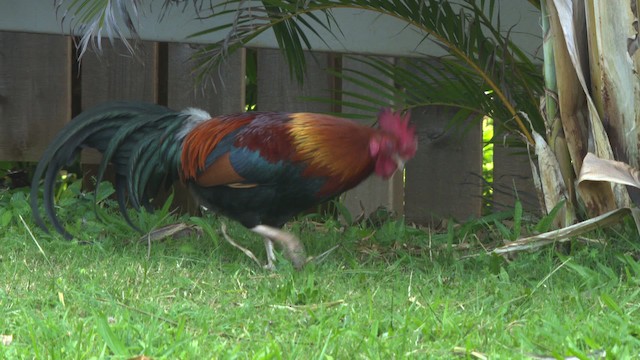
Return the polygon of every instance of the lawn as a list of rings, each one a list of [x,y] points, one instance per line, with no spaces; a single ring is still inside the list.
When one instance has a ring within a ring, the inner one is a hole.
[[[226,220],[207,215],[205,234],[148,243],[138,241],[139,235],[122,224],[117,215],[107,215],[107,223],[96,221],[87,200],[61,200],[61,213],[68,217],[70,229],[96,241],[86,246],[41,231],[33,225],[23,192],[0,193],[0,278],[0,358],[127,359],[142,355],[155,359],[203,359],[222,358],[279,359],[502,358],[506,359],[539,357],[630,358],[640,355],[640,243],[628,224],[589,236],[604,243],[573,241],[569,247],[559,246],[503,258],[484,254],[481,244],[499,241],[492,225],[450,228],[442,234],[429,233],[390,219],[380,226],[358,225],[345,227],[335,220],[310,216],[293,223],[290,229],[302,238],[310,255],[319,254],[333,246],[340,246],[324,259],[297,272],[281,257],[276,272],[263,270],[218,235],[220,220],[228,223],[231,236],[254,250],[259,258],[265,259],[260,238]],[[135,218],[147,228],[178,220],[190,222],[188,216],[177,219],[164,210]]]

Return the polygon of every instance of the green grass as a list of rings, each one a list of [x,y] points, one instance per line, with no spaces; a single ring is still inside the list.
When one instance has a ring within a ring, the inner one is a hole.
[[[74,211],[67,209],[71,227],[83,223],[85,235],[97,233],[95,245],[82,245],[45,234],[33,226],[22,195],[5,195],[0,221],[10,217],[0,236],[0,334],[14,337],[9,345],[0,345],[0,358],[125,359],[143,354],[156,359],[207,359],[211,358],[302,359],[474,358],[483,354],[493,359],[527,358],[533,355],[583,357],[603,349],[609,358],[636,358],[640,353],[640,263],[633,258],[639,253],[636,235],[624,227],[604,235],[611,245],[587,245],[577,242],[559,252],[550,247],[538,252],[520,254],[509,261],[474,250],[463,254],[456,249],[463,242],[479,249],[476,237],[453,230],[446,234],[432,235],[391,220],[379,228],[353,227],[342,229],[334,220],[318,223],[305,219],[295,223],[292,230],[300,235],[312,255],[341,244],[327,259],[297,272],[282,258],[275,273],[264,271],[238,251],[216,237],[172,239],[148,245],[137,241],[138,235],[113,220],[102,226],[92,218],[86,201],[77,201]],[[261,240],[237,225],[230,224],[230,234],[264,258]],[[149,226],[176,220],[161,211],[154,215],[144,215],[138,220]],[[214,230],[218,228],[218,220],[208,216]]]

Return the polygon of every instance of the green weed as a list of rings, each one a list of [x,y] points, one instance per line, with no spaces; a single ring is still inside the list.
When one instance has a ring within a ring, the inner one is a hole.
[[[322,261],[297,272],[280,257],[276,273],[263,270],[219,238],[220,221],[210,214],[196,220],[171,214],[169,205],[153,213],[130,214],[144,231],[176,221],[196,223],[204,228],[203,235],[149,243],[138,241],[140,235],[126,226],[109,196],[99,196],[98,212],[103,221],[94,215],[92,197],[77,193],[73,184],[63,191],[58,203],[61,217],[73,232],[95,240],[90,246],[69,242],[56,235],[47,235],[31,223],[24,192],[1,193],[2,209],[11,216],[0,237],[0,335],[11,336],[12,341],[0,346],[0,358],[125,359],[144,354],[155,359],[239,358],[244,359],[343,359],[488,357],[510,359],[537,356],[592,358],[605,352],[608,358],[633,358],[640,354],[640,289],[639,247],[630,225],[591,235],[607,241],[607,245],[574,242],[567,253],[551,247],[507,258],[486,255],[483,248],[548,227],[532,221],[519,210],[494,214],[461,224],[452,223],[441,233],[415,228],[399,220],[389,220],[376,227],[364,223],[345,227],[334,218],[305,217],[287,228],[300,236],[312,256],[339,244],[339,248]],[[261,239],[240,226],[225,219],[231,236],[264,258]]]

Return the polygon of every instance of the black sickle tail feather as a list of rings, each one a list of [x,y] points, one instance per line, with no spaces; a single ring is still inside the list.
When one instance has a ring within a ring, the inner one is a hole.
[[[127,198],[136,209],[148,205],[148,197],[154,195],[165,180],[177,179],[182,139],[177,139],[177,135],[189,115],[171,110],[161,106],[143,103],[116,102],[103,104],[80,114],[62,129],[45,151],[35,170],[31,190],[30,202],[35,222],[47,232],[48,228],[40,214],[38,197],[40,180],[44,179],[43,203],[46,217],[58,232],[68,239],[73,237],[61,223],[54,210],[54,188],[60,169],[74,160],[82,148],[95,148],[103,154],[97,177],[97,187],[103,178],[108,163],[114,164],[116,175],[116,195],[120,210],[129,225],[138,230],[131,220],[126,209]]]

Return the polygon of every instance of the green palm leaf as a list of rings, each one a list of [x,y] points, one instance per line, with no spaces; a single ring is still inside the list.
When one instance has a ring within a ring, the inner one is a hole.
[[[216,6],[223,9],[236,9],[233,22],[224,27],[213,28],[208,31],[228,30],[225,41],[206,47],[199,55],[199,72],[206,73],[223,63],[228,53],[248,43],[257,36],[271,29],[296,78],[302,82],[305,66],[303,50],[312,49],[308,36],[320,36],[319,29],[337,38],[343,35],[331,14],[332,10],[342,8],[362,9],[397,18],[424,34],[423,41],[433,41],[449,54],[444,57],[425,56],[419,59],[398,62],[394,64],[372,58],[362,61],[394,81],[392,85],[366,73],[348,69],[335,73],[343,80],[383,96],[401,107],[409,108],[427,105],[444,105],[457,107],[469,112],[491,116],[499,120],[505,130],[518,129],[531,143],[530,126],[519,114],[525,113],[539,132],[545,127],[536,104],[542,91],[542,79],[539,68],[493,24],[492,19],[499,18],[495,12],[495,1],[461,1],[455,6],[446,0],[315,0],[304,3],[287,0],[270,0],[257,3],[240,0],[227,0]],[[380,101],[372,97],[373,103],[348,93],[350,99],[342,105],[361,108],[372,108]],[[212,13],[212,18],[224,15],[222,11]]]
[[[205,7],[203,1],[194,0],[191,4],[198,9],[200,18],[217,24],[192,35],[194,37],[216,32],[227,32],[223,40],[203,47],[196,55],[194,70],[201,80],[214,74],[232,52],[246,45],[265,32],[271,30],[290,67],[290,71],[299,81],[303,81],[306,64],[304,51],[312,48],[310,36],[325,41],[327,35],[339,39],[344,36],[332,12],[336,9],[352,9],[363,10],[398,19],[425,36],[420,42],[434,42],[447,53],[444,57],[424,56],[420,58],[389,63],[375,58],[361,60],[392,80],[392,84],[360,71],[346,69],[335,74],[345,80],[391,101],[399,107],[409,108],[428,105],[443,105],[457,107],[465,112],[494,117],[505,131],[518,130],[532,143],[530,124],[520,114],[526,115],[534,129],[543,133],[544,126],[537,104],[543,91],[541,72],[528,56],[510,41],[509,34],[501,34],[495,0],[462,0],[455,2],[440,0],[266,0],[259,1],[227,0]],[[117,9],[125,19],[131,19],[123,0],[70,0],[69,11],[75,11],[78,23],[87,22],[88,34],[95,34],[103,25],[111,34],[118,31],[111,15]],[[351,92],[342,106],[363,109],[372,109],[380,106],[380,96],[360,97]],[[125,21],[130,32],[136,34],[132,21]],[[165,0],[165,8],[178,1]],[[83,36],[81,46],[89,43]],[[540,1],[530,1],[538,7]],[[132,10],[136,10],[134,0]]]

